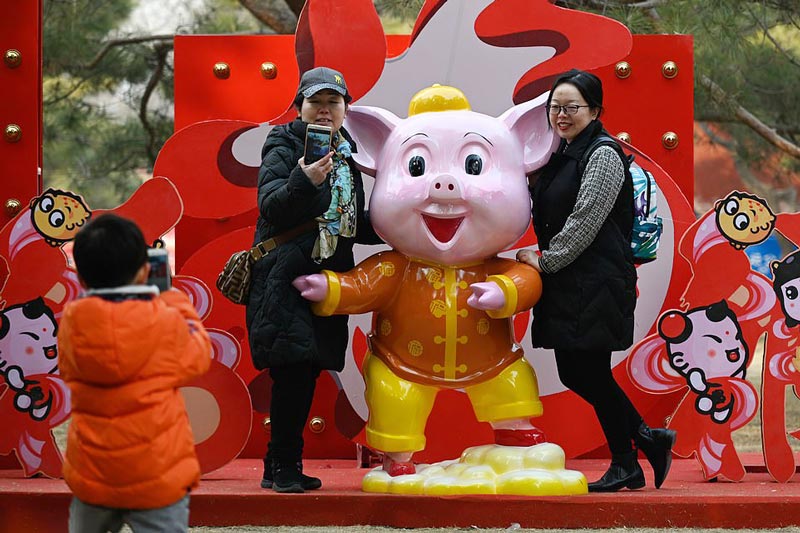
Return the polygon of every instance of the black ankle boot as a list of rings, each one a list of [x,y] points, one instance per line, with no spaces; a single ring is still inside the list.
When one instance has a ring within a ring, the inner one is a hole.
[[[298,462],[293,465],[289,464],[281,466],[265,457],[264,462],[264,473],[261,482],[261,488],[272,488],[277,492],[300,493],[305,491],[318,489],[323,485],[319,478],[314,477],[303,474],[302,469],[302,462]]]
[[[637,451],[633,450],[623,454],[613,454],[611,463],[608,470],[598,481],[588,484],[588,492],[616,492],[623,488],[634,489],[638,489],[645,486],[645,481],[643,472],[637,460]]]
[[[676,438],[676,432],[673,430],[661,428],[652,429],[642,422],[634,438],[637,447],[644,453],[654,472],[655,487],[660,488],[666,478],[670,468],[672,460],[672,454],[671,450]]]

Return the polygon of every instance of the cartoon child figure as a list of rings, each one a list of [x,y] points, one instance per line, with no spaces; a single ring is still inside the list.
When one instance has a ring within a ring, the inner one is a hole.
[[[658,329],[662,337],[666,339],[670,365],[684,377],[691,390],[697,395],[697,412],[709,415],[716,423],[722,423],[728,420],[732,413],[733,398],[728,396],[720,383],[713,381],[720,377],[731,377],[744,379],[749,355],[747,346],[742,339],[741,330],[735,317],[724,300],[704,308],[692,310],[685,314],[679,311],[668,312],[659,320]]]
[[[464,389],[479,420],[492,423],[496,445],[531,446],[545,441],[544,434],[529,421],[542,414],[536,376],[513,337],[511,317],[535,304],[542,292],[538,272],[524,264],[496,256],[523,236],[531,220],[526,174],[541,166],[552,150],[553,136],[547,129],[541,100],[519,105],[496,118],[471,111],[465,95],[455,88],[436,85],[421,91],[411,100],[409,117],[402,120],[384,109],[351,107],[347,126],[357,139],[363,164],[377,178],[370,200],[371,221],[375,229],[394,250],[373,255],[348,273],[329,272],[300,277],[294,283],[304,297],[315,302],[315,312],[321,315],[374,312],[374,328],[369,338],[369,351],[363,365],[369,418],[366,431],[369,447],[385,452],[384,469],[391,476],[415,473],[412,454],[425,448],[425,425],[440,389]]]
[[[691,390],[678,407],[670,423],[670,427],[678,428],[678,437],[673,452],[687,458],[695,452],[708,478],[721,474],[732,480],[740,480],[744,474],[744,469],[733,445],[731,433],[751,420],[757,410],[758,400],[754,387],[745,378],[750,349],[744,341],[737,318],[727,305],[726,300],[708,306],[692,309],[685,313],[677,310],[666,312],[658,322],[658,334],[665,340],[669,364],[684,380]]]
[[[780,261],[774,261],[771,265],[773,276],[773,285],[784,315],[786,327],[792,328],[800,324],[800,249],[790,254]],[[796,370],[800,373],[800,347],[797,347],[792,363]]]
[[[38,471],[52,477],[60,476],[61,458],[52,438],[51,429],[64,421],[69,413],[69,393],[67,387],[57,375],[57,356],[56,343],[57,325],[53,314],[40,297],[29,302],[8,307],[0,313],[0,392],[4,384],[7,389],[0,393],[0,425],[5,428],[0,434],[0,454],[8,454],[15,449],[27,476]]]
[[[725,199],[717,201],[715,205],[716,217],[716,224],[721,233],[735,249],[740,250],[748,246],[760,243],[768,238],[774,228],[776,218],[764,199],[750,194],[734,191],[728,195]]]

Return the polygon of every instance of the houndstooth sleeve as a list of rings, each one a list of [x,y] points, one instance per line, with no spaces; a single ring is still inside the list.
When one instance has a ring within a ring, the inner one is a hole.
[[[588,160],[580,186],[574,208],[561,231],[553,237],[548,250],[543,251],[539,261],[541,269],[547,273],[555,273],[570,264],[590,245],[613,208],[624,181],[624,165],[616,151],[611,146],[601,146],[594,151]]]

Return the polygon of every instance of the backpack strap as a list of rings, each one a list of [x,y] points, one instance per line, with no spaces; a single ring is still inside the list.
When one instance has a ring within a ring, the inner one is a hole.
[[[608,134],[604,130],[601,134],[594,138],[585,151],[578,163],[578,170],[581,177],[593,152],[598,148],[602,146],[611,146],[620,156],[627,172],[634,158],[634,155],[626,156],[616,139]]]

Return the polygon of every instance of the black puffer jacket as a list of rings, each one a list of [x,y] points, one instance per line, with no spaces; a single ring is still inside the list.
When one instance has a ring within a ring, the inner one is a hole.
[[[348,338],[348,316],[318,317],[312,314],[309,304],[290,283],[297,277],[323,270],[346,271],[354,267],[353,246],[356,241],[371,244],[382,242],[373,231],[365,214],[365,198],[362,177],[351,157],[348,161],[353,174],[357,211],[357,239],[340,237],[334,255],[318,264],[310,258],[317,235],[313,232],[306,233],[276,248],[254,265],[246,317],[251,353],[255,367],[261,369],[314,360],[323,369],[339,370],[343,368]],[[329,179],[317,188],[304,174],[297,163],[303,154],[306,124],[298,119],[291,123],[274,127],[268,136],[262,151],[262,164],[259,174],[258,197],[259,215],[254,240],[254,244],[316,218],[327,210],[331,200]],[[348,133],[341,129],[342,134],[350,141],[353,153],[357,148]]]
[[[636,275],[630,243],[633,220],[632,179],[627,171],[625,179],[612,210],[593,241],[573,262],[555,273],[542,273],[543,289],[542,297],[533,310],[532,343],[538,347],[578,350],[620,350],[628,348],[632,344],[634,319]],[[602,123],[596,121],[587,127],[567,146],[563,140],[557,152],[553,154],[532,189],[534,227],[541,250],[548,249],[550,241],[564,226],[575,205],[581,180],[578,169],[578,163],[594,137],[602,132]]]

